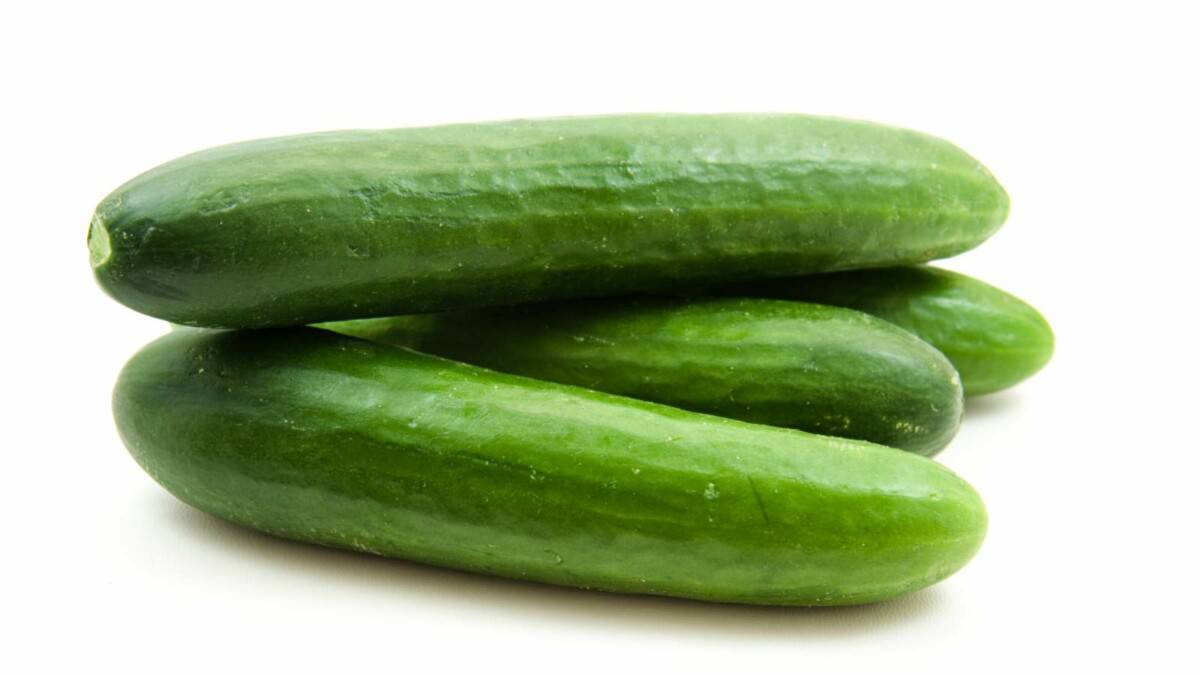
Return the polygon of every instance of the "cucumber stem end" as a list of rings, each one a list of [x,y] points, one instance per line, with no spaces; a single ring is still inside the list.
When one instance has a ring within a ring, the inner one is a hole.
[[[102,266],[109,258],[111,254],[111,246],[109,234],[101,217],[98,213],[92,220],[88,233],[88,245],[91,267],[96,269]]]

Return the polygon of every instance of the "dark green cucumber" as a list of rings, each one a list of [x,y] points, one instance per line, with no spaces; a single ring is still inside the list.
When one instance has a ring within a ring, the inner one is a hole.
[[[710,299],[691,301],[645,298],[564,302],[506,309],[410,316],[321,324],[338,332],[403,346],[506,372],[603,391],[731,418],[874,442],[931,455],[953,438],[962,417],[962,389],[955,369],[936,349],[904,330],[875,317],[849,309],[805,303],[757,299]]]
[[[917,262],[953,255],[978,245],[1000,226],[1009,210],[1006,193],[978,162],[950,143],[915,132],[858,122],[796,115],[640,115],[508,122],[378,131],[347,131],[259,140],[212,149],[172,161],[135,178],[104,199],[92,220],[89,237],[92,265],[100,284],[118,301],[147,314],[186,325],[260,327],[689,287],[694,284]]]
[[[1011,387],[1039,371],[1050,359],[1054,349],[1054,335],[1046,319],[1029,304],[999,289],[968,276],[927,266],[910,266],[819,275],[764,281],[736,287],[728,292],[775,298],[801,300],[853,308],[887,320],[919,336],[946,355],[959,372],[966,395],[981,395]]]
[[[283,537],[479,572],[586,588],[733,602],[791,605],[836,605],[885,600],[930,585],[962,567],[980,546],[986,526],[985,508],[971,486],[934,461],[884,446],[735,421],[564,385],[535,381],[312,328],[248,332],[176,331],[143,349],[124,368],[114,392],[115,418],[123,439],[142,468],[178,498],[216,516]]]

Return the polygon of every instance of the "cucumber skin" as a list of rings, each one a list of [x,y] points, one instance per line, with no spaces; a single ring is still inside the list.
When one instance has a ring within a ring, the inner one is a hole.
[[[910,333],[880,319],[853,310],[798,302],[742,298],[694,300],[628,298],[607,300],[565,302],[505,309],[358,320],[318,325],[348,335],[401,346],[505,372],[593,389],[729,418],[863,440],[931,456],[946,446],[956,433],[962,418],[963,395],[957,372],[940,352]]]
[[[1006,192],[978,162],[950,143],[915,132],[860,122],[796,115],[633,115],[524,121],[376,131],[346,131],[259,140],[210,149],[166,163],[122,185],[99,204],[88,232],[92,264],[98,282],[112,297],[138,311],[185,325],[249,328],[657,290],[717,282],[924,261],[956,254],[976,246],[998,229],[1009,211]]]
[[[966,275],[928,266],[910,266],[809,276],[750,283],[726,291],[733,294],[814,302],[851,308],[877,316],[910,331],[945,354],[959,372],[966,396],[975,396],[996,392],[1013,386],[1035,374],[1049,362],[1054,350],[1055,336],[1047,320],[1031,305],[1000,289]]]
[[[221,518],[282,537],[489,574],[601,590],[754,604],[839,605],[885,600],[932,584],[963,566],[981,545],[987,518],[979,496],[969,485],[933,460],[882,446],[727,420],[591,391],[521,378],[313,329],[251,332],[175,331],[143,349],[125,366],[114,392],[114,413],[122,438],[139,465],[180,500]]]

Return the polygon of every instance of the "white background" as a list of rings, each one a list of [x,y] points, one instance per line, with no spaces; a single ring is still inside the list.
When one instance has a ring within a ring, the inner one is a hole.
[[[10,674],[111,666],[123,672],[294,672],[344,670],[519,672],[961,672],[1055,668],[1137,667],[1145,672],[1196,671],[1197,496],[1196,248],[1200,219],[1196,20],[1185,13],[1191,3],[778,3],[552,3],[538,8],[505,1],[479,5],[333,2],[317,9],[208,1],[201,3],[24,3],[0,17],[3,80],[0,239],[3,243],[3,573],[1,662]],[[945,263],[1013,291],[1041,308],[1058,331],[1057,357],[1040,376],[1010,392],[971,402],[961,436],[939,458],[978,487],[989,505],[992,530],[979,556],[962,572],[930,590],[880,606],[817,611],[716,606],[663,599],[618,597],[497,580],[282,542],[226,525],[180,505],[142,474],[115,436],[109,409],[110,387],[124,359],[166,327],[109,301],[91,281],[85,250],[85,229],[96,202],[127,178],[180,154],[241,139],[336,128],[400,126],[514,117],[634,111],[795,111],[863,118],[924,130],[958,143],[992,168],[1013,197],[1010,223],[982,248]]]

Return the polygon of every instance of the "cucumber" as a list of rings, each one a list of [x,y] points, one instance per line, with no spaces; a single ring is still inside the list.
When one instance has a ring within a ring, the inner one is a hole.
[[[930,455],[950,443],[962,418],[962,389],[953,366],[937,350],[906,331],[875,317],[849,309],[788,301],[729,298],[691,301],[642,298],[564,302],[524,307],[349,321],[320,326],[376,341],[400,345],[506,372],[574,385],[736,419],[865,440]]]
[[[944,353],[959,373],[966,396],[987,394],[1008,388],[1037,373],[1050,359],[1054,351],[1055,337],[1046,319],[1031,305],[995,287],[965,275],[928,266],[911,266],[780,279],[742,285],[726,291],[733,294],[808,301],[852,308],[875,315],[912,332]]]
[[[186,325],[249,328],[670,289],[708,283],[925,261],[956,254],[979,244],[1001,226],[1009,208],[1007,194],[979,163],[952,144],[919,133],[860,122],[795,115],[636,115],[459,125],[379,131],[345,131],[260,140],[225,146],[182,157],[134,178],[101,201],[88,233],[92,267],[101,286],[117,300],[140,312]]]
[[[791,605],[835,605],[879,601],[931,585],[963,566],[980,546],[986,527],[985,510],[975,490],[947,469],[922,456],[872,444],[740,422],[564,385],[542,382],[309,328],[242,332],[176,330],[140,351],[125,367],[113,392],[117,427],[132,455],[151,476],[182,501],[224,519],[282,537],[490,574],[607,591],[666,595],[725,602]]]

